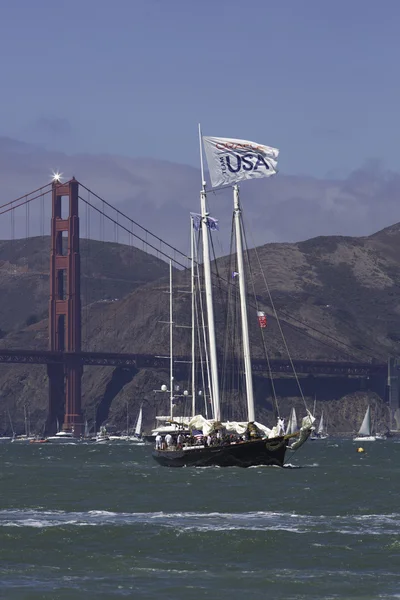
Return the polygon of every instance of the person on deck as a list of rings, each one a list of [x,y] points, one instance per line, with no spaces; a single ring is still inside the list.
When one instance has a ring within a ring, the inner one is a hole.
[[[157,450],[162,450],[162,436],[159,434],[158,433],[155,439],[156,449]]]

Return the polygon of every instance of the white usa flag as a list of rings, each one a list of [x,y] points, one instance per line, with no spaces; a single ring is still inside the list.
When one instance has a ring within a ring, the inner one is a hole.
[[[246,140],[230,138],[225,138],[209,137],[203,136],[204,147],[212,185],[213,188],[236,183],[241,180],[268,177],[277,173],[277,158],[279,154],[278,149]]]

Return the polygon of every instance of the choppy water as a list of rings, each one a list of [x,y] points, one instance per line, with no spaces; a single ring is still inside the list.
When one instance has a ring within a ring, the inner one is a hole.
[[[216,468],[171,470],[158,466],[151,457],[151,447],[128,445],[56,445],[0,444],[0,597],[8,600],[120,598],[199,600],[276,598],[285,600],[346,598],[351,599],[400,598],[400,444],[393,440],[364,444],[366,455],[357,454],[355,442],[331,440],[308,443],[289,459],[293,468],[220,469]]]

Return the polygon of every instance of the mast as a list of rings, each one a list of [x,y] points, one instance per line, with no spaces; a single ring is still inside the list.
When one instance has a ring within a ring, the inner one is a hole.
[[[172,283],[172,262],[170,259],[169,263],[170,267],[169,271],[170,281],[169,289],[170,299],[170,313],[169,317],[170,331],[169,330],[170,338],[170,416],[172,420],[173,414],[173,404],[174,392],[173,387],[174,383],[173,370],[173,306]]]
[[[25,431],[25,436],[28,437],[28,430],[27,417],[26,404],[24,404],[24,413]]]
[[[192,393],[192,416],[195,416],[196,412],[195,376],[195,282],[194,259],[194,228],[193,217],[190,218],[191,224],[191,308],[192,312],[191,317],[191,332],[192,336],[191,343],[191,365],[192,387],[191,385]]]
[[[234,214],[236,238],[237,254],[239,277],[239,284],[242,328],[243,338],[244,366],[248,415],[248,421],[253,423],[255,417],[253,386],[251,364],[250,348],[248,326],[247,308],[246,287],[244,267],[243,252],[241,217],[241,211],[239,197],[239,190],[238,185],[234,185],[233,189],[234,197]]]
[[[218,421],[221,419],[218,371],[214,315],[211,274],[209,245],[208,232],[208,214],[206,204],[206,195],[202,149],[200,124],[199,126],[200,156],[201,163],[202,187],[200,194],[202,226],[203,261],[204,265],[205,286],[206,296],[207,320],[209,335],[208,337],[209,341],[211,376],[213,408],[213,418]]]

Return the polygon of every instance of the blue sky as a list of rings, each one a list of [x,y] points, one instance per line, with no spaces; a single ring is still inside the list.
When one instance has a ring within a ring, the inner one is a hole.
[[[320,176],[343,176],[372,158],[383,162],[384,167],[397,170],[400,81],[398,75],[400,4],[397,0],[308,0],[145,0],[141,2],[134,0],[17,0],[2,3],[0,20],[1,94],[0,134],[69,152],[104,153],[152,157],[194,165],[198,165],[197,124],[200,120],[205,134],[245,138],[281,148],[280,168],[284,173]]]

